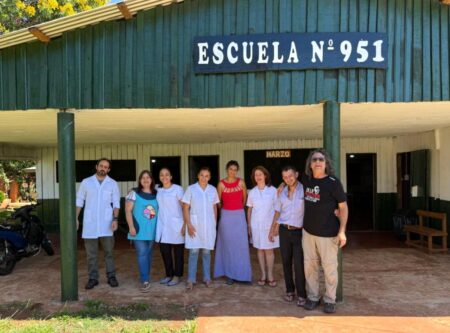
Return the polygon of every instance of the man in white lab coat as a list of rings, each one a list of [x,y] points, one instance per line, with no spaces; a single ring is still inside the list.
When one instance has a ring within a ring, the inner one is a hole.
[[[97,161],[96,168],[96,174],[83,180],[80,185],[76,198],[77,226],[77,230],[79,225],[78,218],[82,207],[84,206],[82,239],[84,240],[87,257],[89,279],[84,288],[91,289],[98,285],[99,274],[98,271],[98,243],[101,243],[105,256],[106,272],[108,283],[111,287],[118,287],[118,282],[115,275],[115,270],[113,254],[114,240],[113,232],[118,228],[118,217],[120,205],[120,192],[116,181],[115,181],[107,175],[110,170],[111,162],[106,158],[102,158]]]

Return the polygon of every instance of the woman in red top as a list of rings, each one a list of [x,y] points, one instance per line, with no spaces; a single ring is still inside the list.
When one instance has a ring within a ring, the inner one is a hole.
[[[218,193],[222,204],[221,213],[217,236],[217,240],[214,269],[214,277],[226,276],[227,280],[227,284],[233,284],[234,280],[246,282],[251,282],[252,278],[249,249],[248,232],[244,209],[244,205],[247,197],[247,190],[244,181],[237,177],[239,166],[238,162],[232,160],[227,163],[226,167],[227,173],[227,177],[219,182],[218,187]]]

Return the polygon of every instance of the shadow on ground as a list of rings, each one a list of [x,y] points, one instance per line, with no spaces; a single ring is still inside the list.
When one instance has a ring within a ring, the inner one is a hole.
[[[226,285],[223,279],[216,279],[211,289],[199,283],[190,293],[186,291],[183,283],[173,287],[164,286],[153,281],[150,293],[140,294],[135,253],[128,241],[118,239],[115,253],[118,278],[120,285],[117,289],[109,287],[104,276],[100,279],[100,285],[89,291],[83,289],[87,279],[85,254],[80,244],[78,257],[79,279],[79,302],[60,303],[60,256],[49,257],[44,254],[19,262],[11,275],[0,277],[0,303],[5,305],[12,302],[29,303],[45,315],[49,315],[61,312],[80,312],[88,305],[107,308],[109,312],[130,320],[146,318],[181,320],[199,316],[198,332],[231,332],[248,331],[261,332],[282,330],[286,333],[295,328],[296,332],[321,330],[320,325],[324,325],[334,331],[372,331],[419,332],[450,332],[450,254],[429,255],[414,249],[406,248],[390,234],[354,234],[349,237],[350,245],[344,252],[344,302],[338,305],[338,311],[334,316],[325,315],[320,308],[309,312],[283,300],[284,286],[279,252],[276,256],[276,277],[279,283],[275,288],[236,283],[231,286]],[[155,246],[152,279],[157,282],[164,274],[159,249]],[[258,280],[256,253],[252,249],[253,281]],[[104,275],[104,266],[100,265],[101,274]],[[202,268],[199,264],[199,281]],[[12,315],[2,311],[2,315]]]

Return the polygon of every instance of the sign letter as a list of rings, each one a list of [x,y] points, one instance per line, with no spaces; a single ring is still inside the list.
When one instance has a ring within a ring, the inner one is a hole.
[[[268,43],[266,42],[258,42],[258,50],[259,52],[258,63],[268,63],[269,57],[268,59],[267,53]]]
[[[216,64],[220,64],[222,63],[224,59],[223,48],[223,44],[221,43],[215,43],[213,47],[213,62]]]
[[[298,57],[297,52],[296,46],[294,42],[291,42],[291,46],[289,55],[287,63],[298,63],[299,61]]]
[[[238,57],[233,55],[232,53],[232,49],[234,49],[237,53],[238,49],[238,44],[234,42],[232,42],[228,45],[227,50],[227,56],[228,60],[231,64],[235,64],[238,60]]]
[[[311,60],[314,64],[317,61],[316,56],[318,57],[320,62],[323,62],[323,50],[324,42],[322,41],[319,42],[320,46],[314,41],[311,42],[312,48],[312,58]]]
[[[208,43],[206,42],[204,43],[198,43],[199,55],[198,65],[199,64],[207,64],[209,63],[209,59],[207,55]]]
[[[273,56],[273,63],[283,63],[284,58],[283,54],[280,59],[279,54],[279,48],[280,42],[272,42],[273,47],[274,51]]]

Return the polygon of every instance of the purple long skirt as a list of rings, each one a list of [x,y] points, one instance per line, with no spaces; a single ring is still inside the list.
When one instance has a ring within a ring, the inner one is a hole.
[[[227,210],[221,209],[221,216],[218,229],[215,255],[214,270],[214,277],[219,277],[224,276],[239,281],[251,281],[252,277],[247,226],[244,210]]]

